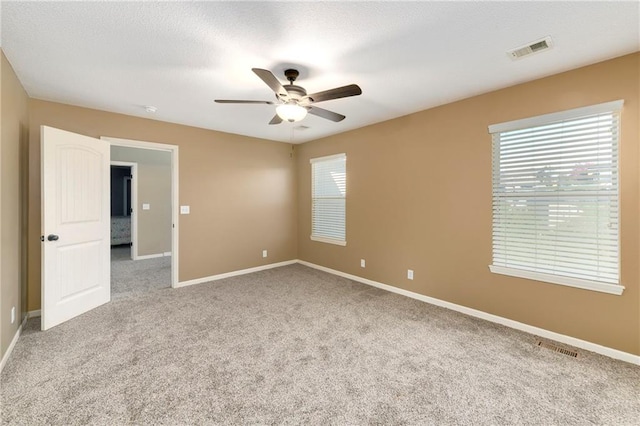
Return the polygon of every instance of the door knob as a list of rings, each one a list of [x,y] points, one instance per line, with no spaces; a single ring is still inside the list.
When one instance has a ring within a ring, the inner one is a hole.
[[[57,241],[59,238],[59,236],[54,234],[50,234],[50,236],[49,234],[47,238],[48,240],[49,241]]]

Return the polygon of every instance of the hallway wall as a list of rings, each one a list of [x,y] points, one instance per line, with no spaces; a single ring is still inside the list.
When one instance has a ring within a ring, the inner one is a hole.
[[[111,161],[119,161],[134,162],[138,164],[138,180],[137,184],[138,196],[137,204],[134,208],[138,215],[138,256],[161,254],[171,251],[172,220],[171,211],[171,152],[115,146],[111,146]],[[143,204],[149,204],[149,210],[143,210]]]

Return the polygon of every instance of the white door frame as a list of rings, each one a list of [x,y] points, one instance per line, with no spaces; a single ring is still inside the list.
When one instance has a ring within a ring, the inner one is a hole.
[[[171,153],[171,169],[172,181],[171,185],[172,199],[171,207],[172,215],[171,261],[171,287],[176,289],[178,285],[179,257],[178,249],[179,247],[179,201],[178,193],[179,187],[179,172],[178,167],[179,163],[178,150],[178,146],[167,144],[126,139],[102,136],[100,139],[110,142],[111,146],[118,146],[163,151]]]
[[[132,183],[131,186],[131,208],[132,210],[130,214],[131,219],[131,260],[138,260],[138,243],[137,239],[138,235],[137,230],[138,226],[137,198],[138,186],[138,164],[134,162],[116,161],[111,161],[111,166],[123,166],[131,168]],[[126,179],[125,181],[124,205],[126,209]]]

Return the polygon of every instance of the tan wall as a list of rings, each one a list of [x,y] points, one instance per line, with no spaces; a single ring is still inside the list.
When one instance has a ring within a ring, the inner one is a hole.
[[[30,103],[29,182],[29,260],[28,302],[29,310],[40,309],[40,125],[46,125],[94,137],[105,136],[179,145],[179,203],[191,206],[191,215],[180,215],[179,267],[179,280],[183,281],[296,258],[297,249],[296,170],[291,145],[100,111],[32,99]],[[263,259],[261,255],[263,249],[269,249],[269,258]]]
[[[635,354],[640,354],[640,260],[639,131],[640,54],[635,54],[476,97],[296,147],[297,165],[290,145],[30,99],[28,246],[28,310],[40,309],[40,138],[39,126],[43,124],[95,137],[108,136],[180,145],[180,204],[190,204],[192,215],[180,217],[180,281],[192,279],[298,257],[311,262]],[[625,99],[621,146],[621,239],[623,296],[617,296],[492,274],[487,269],[491,261],[491,140],[486,128],[490,124],[614,100]],[[347,247],[310,242],[310,158],[340,152],[348,154]],[[4,167],[5,113],[2,109],[2,163]],[[408,267],[415,270],[415,281],[405,280]],[[5,293],[3,277],[2,320],[8,317],[4,310]],[[367,269],[359,268],[359,258],[367,259]],[[261,249],[269,249],[269,258],[261,259]],[[5,220],[4,203],[1,221]]]
[[[486,94],[302,145],[298,149],[298,255],[300,259],[359,276],[631,353],[640,355],[639,216],[639,98],[640,54],[635,54]],[[492,256],[492,229],[491,140],[487,127],[492,124],[609,101],[625,99],[622,116],[621,163],[621,280],[626,289],[620,296],[493,274],[488,269]],[[332,154],[347,152],[347,247],[310,241],[310,158]],[[407,269],[415,270],[415,280],[406,280]],[[359,267],[360,258],[366,259],[366,270]]]
[[[138,177],[137,188],[138,201],[134,208],[138,215],[137,241],[138,247],[138,256],[161,254],[171,251],[171,156],[170,152],[114,146],[111,147],[111,161],[125,161],[137,163],[137,173]],[[149,204],[150,210],[142,210],[142,204]]]
[[[28,97],[7,59],[4,54],[0,52],[0,65],[1,81],[0,92],[1,104],[0,117],[1,125],[0,136],[1,140],[0,149],[0,241],[0,357],[4,355],[21,323],[25,310],[23,295],[26,295],[25,285],[26,281],[21,259],[22,247],[23,205],[26,191],[22,171],[26,169],[26,163],[23,155],[28,136]],[[16,307],[16,318],[14,324],[10,322],[11,308]]]

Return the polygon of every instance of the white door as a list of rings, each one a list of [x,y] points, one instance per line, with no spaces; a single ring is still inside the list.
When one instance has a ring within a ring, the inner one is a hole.
[[[110,146],[108,142],[49,127],[41,126],[42,206],[42,331],[50,328],[110,301]]]

